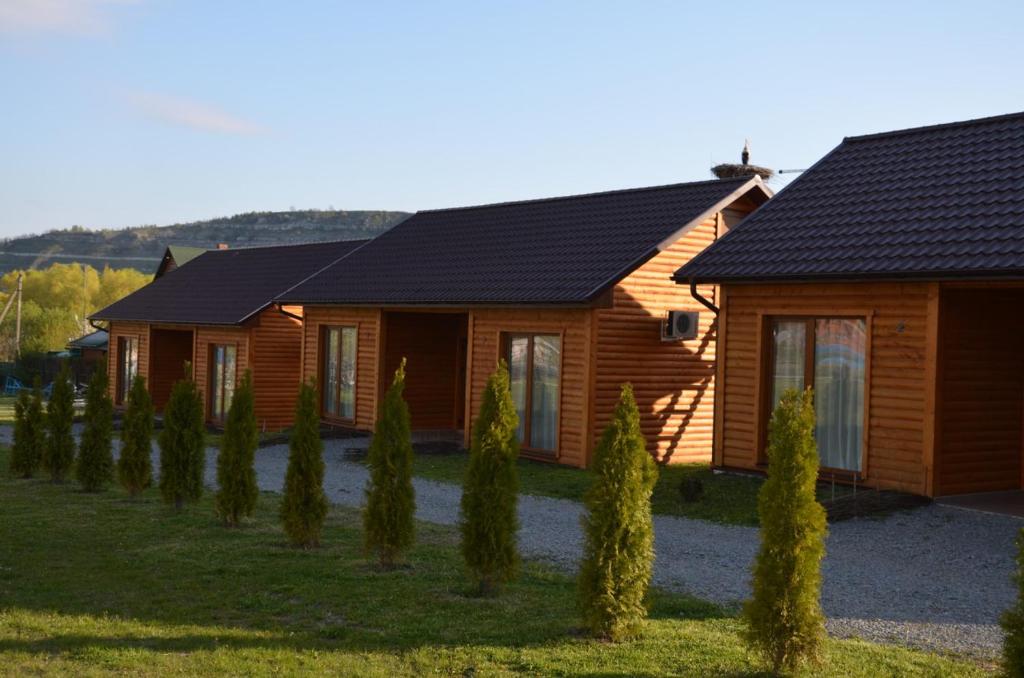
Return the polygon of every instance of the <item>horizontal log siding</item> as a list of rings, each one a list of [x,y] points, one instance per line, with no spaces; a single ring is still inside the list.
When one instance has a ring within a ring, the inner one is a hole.
[[[465,405],[456,402],[461,392],[456,381],[460,373],[458,366],[459,344],[465,334],[465,316],[443,313],[386,312],[384,379],[389,383],[402,358],[407,359],[406,380],[404,397],[408,405],[413,429],[454,429],[457,425],[457,407]]]
[[[724,383],[718,388],[723,426],[721,448],[715,455],[727,467],[754,468],[759,426],[758,379],[759,311],[797,315],[842,315],[855,308],[873,311],[868,404],[868,454],[865,479],[868,485],[920,493],[926,492],[926,473],[924,460],[926,331],[928,311],[927,284],[855,284],[730,285],[725,289],[726,317],[724,362]]]
[[[257,423],[262,430],[279,430],[292,425],[301,375],[302,323],[281,313],[272,307],[260,314],[256,325],[251,328],[251,354]]]
[[[715,338],[712,326],[714,314],[691,296],[688,287],[671,281],[672,274],[716,239],[717,216],[706,220],[624,279],[615,287],[613,307],[597,310],[597,331],[593,438],[595,444],[610,419],[623,382],[632,382],[641,415],[641,425],[650,453],[667,462],[698,462],[711,460],[714,407]],[[696,339],[683,342],[662,342],[661,333],[668,310],[700,311],[700,333]],[[715,299],[714,286],[700,286],[700,291],[707,299]]]
[[[591,319],[594,313],[589,309],[553,309],[537,310],[488,308],[473,310],[470,316],[469,415],[469,426],[479,414],[482,396],[488,376],[493,372],[499,358],[501,334],[505,332],[563,334],[558,462],[583,468],[587,462],[589,380],[591,353]]]
[[[1021,482],[1022,413],[1024,406],[1024,351],[1020,345],[1024,322],[1017,313],[1006,311],[1021,307],[1021,292],[1000,290],[947,290],[942,293],[941,329],[940,426],[936,464],[938,483],[936,494],[952,494],[1019,489]]]
[[[139,374],[146,380],[147,388],[149,383],[149,358],[150,352],[149,325],[145,323],[123,322],[111,322],[109,328],[108,355],[107,366],[109,381],[109,393],[116,404],[118,359],[118,338],[123,337],[137,337],[139,341]],[[124,404],[119,404],[118,409],[122,408]]]
[[[377,394],[379,375],[378,367],[379,351],[379,326],[380,310],[373,308],[358,308],[309,306],[305,308],[305,317],[303,341],[302,368],[303,379],[314,379],[319,383],[321,376],[319,372],[319,347],[322,327],[329,325],[345,325],[357,327],[356,403],[355,428],[371,431],[375,423]]]
[[[245,370],[251,365],[249,352],[250,348],[250,330],[246,328],[207,326],[196,326],[195,331],[195,352],[194,377],[198,389],[203,399],[205,416],[209,419],[209,387],[210,353],[212,344],[236,345],[237,373],[236,377],[239,381]]]
[[[184,363],[193,361],[193,328],[189,327],[170,329],[150,327],[150,346],[153,359],[149,368],[148,388],[156,411],[162,411],[166,405],[174,384],[184,377]]]

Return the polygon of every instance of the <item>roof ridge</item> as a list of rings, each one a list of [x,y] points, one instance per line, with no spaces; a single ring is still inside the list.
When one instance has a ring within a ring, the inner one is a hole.
[[[754,175],[747,177],[740,177],[724,179],[713,179],[689,182],[681,182],[649,186],[591,192],[539,198],[495,202],[482,204],[419,210],[414,214],[423,214],[489,208],[538,203],[552,202],[619,194],[661,190],[702,185],[735,183],[739,185],[750,180]]]
[[[926,132],[959,127],[965,127],[985,124],[1018,118],[1024,119],[1024,111],[1018,112],[952,122],[934,124],[868,134],[849,136],[844,137],[843,142],[856,142]]]
[[[344,243],[363,242],[373,239],[371,238],[352,238],[347,239],[316,241],[307,241],[295,243],[288,243],[276,245],[260,245],[248,247],[240,247],[221,249],[207,249],[203,252],[216,253],[247,252],[251,251],[273,249],[277,249],[315,245],[332,245]]]

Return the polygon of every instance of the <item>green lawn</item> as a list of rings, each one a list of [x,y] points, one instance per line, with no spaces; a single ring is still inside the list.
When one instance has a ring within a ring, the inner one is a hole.
[[[540,565],[528,564],[520,580],[500,599],[468,597],[452,529],[422,525],[407,569],[381,574],[362,558],[358,516],[353,510],[332,509],[321,549],[307,553],[286,547],[276,519],[277,497],[264,493],[256,519],[239,530],[224,529],[213,517],[210,498],[178,515],[163,506],[152,490],[133,503],[119,489],[93,496],[38,480],[14,480],[0,476],[0,674],[100,675],[329,673],[380,676],[420,674],[463,675],[759,675],[739,641],[737,620],[713,605],[680,596],[656,593],[642,639],[615,645],[589,640],[576,633],[573,581]],[[815,676],[982,675],[985,669],[964,660],[856,641],[830,641],[826,665]],[[0,468],[7,468],[7,450],[0,450]]]
[[[730,524],[757,526],[758,522],[756,505],[757,493],[763,481],[761,478],[741,475],[713,473],[706,464],[678,464],[660,467],[658,480],[652,499],[652,506],[655,513],[682,516]],[[546,463],[523,460],[519,463],[520,489],[522,493],[581,501],[590,483],[590,475],[583,470]],[[416,456],[415,473],[419,476],[444,482],[461,483],[468,458],[466,454],[432,454]],[[687,503],[682,500],[679,488],[684,478],[698,479],[704,488],[701,500]]]
[[[757,494],[764,481],[762,477],[732,473],[716,473],[706,464],[674,464],[660,467],[658,480],[652,496],[652,508],[655,513],[693,518],[734,525],[757,526],[759,522],[757,514]],[[524,460],[519,460],[520,492],[528,494],[582,501],[590,482],[590,475],[584,470],[547,463]],[[443,482],[461,484],[469,457],[464,453],[445,454],[418,454],[415,460],[414,472],[418,476]],[[682,499],[680,486],[684,479],[694,479],[700,482],[704,492],[699,500],[687,502]],[[822,483],[819,487],[819,500],[824,501],[832,496],[832,486]],[[835,492],[837,496],[851,491],[848,487],[836,485]]]

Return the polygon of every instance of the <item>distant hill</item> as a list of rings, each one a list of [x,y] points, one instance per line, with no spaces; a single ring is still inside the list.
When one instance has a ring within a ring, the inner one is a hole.
[[[385,211],[302,210],[279,212],[253,212],[203,221],[165,226],[147,226],[119,229],[86,229],[80,226],[0,241],[0,274],[14,269],[45,266],[55,262],[67,263],[74,261],[89,264],[99,269],[106,265],[116,268],[134,268],[148,272],[155,270],[166,246],[170,244],[214,248],[221,242],[233,247],[242,247],[374,237],[409,216],[406,212]]]

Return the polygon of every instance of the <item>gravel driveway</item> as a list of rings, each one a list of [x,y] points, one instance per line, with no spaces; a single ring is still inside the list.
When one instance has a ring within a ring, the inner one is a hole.
[[[823,571],[823,602],[831,634],[988,656],[998,655],[1002,636],[996,621],[1000,612],[1012,603],[1015,593],[1011,582],[1015,537],[1024,520],[934,505],[881,518],[852,520],[831,525]],[[732,606],[748,596],[750,567],[757,548],[759,534],[755,528],[731,526],[671,516],[655,516],[657,562],[653,582],[661,587]],[[548,561],[567,571],[573,571],[582,551],[580,523],[581,507],[577,502],[534,496],[521,496],[519,508],[521,525],[520,544],[523,555]],[[367,444],[365,439],[325,440],[325,490],[332,503],[355,507],[362,506],[367,473],[363,465],[343,459],[345,449]],[[460,489],[453,485],[416,478],[417,518],[430,522],[453,526],[458,518]],[[258,481],[262,490],[281,491],[287,462],[287,446],[279,445],[259,449],[255,457]],[[215,482],[215,450],[207,451],[207,484]],[[9,434],[9,427],[1,427],[0,442]]]

